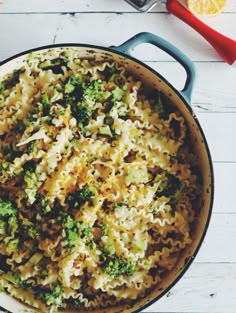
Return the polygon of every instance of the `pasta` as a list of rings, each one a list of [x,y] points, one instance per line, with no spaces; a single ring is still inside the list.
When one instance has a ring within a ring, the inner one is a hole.
[[[94,57],[81,58],[76,48],[70,47],[31,53],[20,67],[0,78],[0,286],[13,296],[28,304],[45,312],[60,309],[70,309],[105,308],[115,304],[130,303],[145,295],[148,291],[162,281],[166,274],[173,269],[181,253],[192,241],[192,232],[199,208],[197,200],[201,191],[201,180],[196,169],[196,163],[190,152],[188,127],[182,115],[159,90],[152,90],[126,69],[125,65],[108,58],[102,62]]]

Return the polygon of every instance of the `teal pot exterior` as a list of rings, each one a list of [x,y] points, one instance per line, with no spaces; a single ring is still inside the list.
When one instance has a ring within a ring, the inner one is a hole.
[[[191,99],[196,75],[195,68],[191,60],[178,49],[170,43],[163,39],[151,33],[140,33],[127,41],[118,47],[104,47],[91,45],[68,43],[41,47],[27,51],[12,57],[6,60],[0,64],[0,77],[18,67],[30,52],[37,52],[64,47],[73,47],[77,49],[81,57],[91,57],[91,55],[97,59],[103,61],[110,59],[122,64],[133,74],[138,77],[149,86],[159,89],[178,109],[184,117],[187,123],[194,146],[194,150],[198,157],[201,173],[203,177],[203,191],[200,200],[202,204],[200,215],[195,230],[192,243],[184,251],[173,270],[169,272],[163,280],[150,292],[143,298],[137,300],[134,304],[97,310],[92,309],[85,312],[90,313],[132,313],[139,312],[153,303],[165,295],[182,277],[193,261],[197,254],[205,237],[210,220],[212,211],[214,190],[214,179],[212,161],[208,145],[203,131],[198,120],[191,107]],[[142,62],[131,56],[133,49],[142,43],[149,43],[166,52],[184,67],[186,74],[186,81],[183,90],[179,91],[168,82],[164,77]],[[9,296],[4,293],[0,293],[0,304],[10,311],[17,313],[28,307]]]

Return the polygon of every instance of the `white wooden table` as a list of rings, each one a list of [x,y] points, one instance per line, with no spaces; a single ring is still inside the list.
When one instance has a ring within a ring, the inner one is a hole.
[[[197,71],[197,79],[192,99],[192,104],[206,135],[213,158],[215,175],[215,198],[212,218],[208,232],[199,254],[185,275],[168,294],[142,312],[227,313],[236,313],[236,209],[235,205],[236,149],[236,71],[223,61],[211,46],[201,36],[188,26],[173,16],[167,13],[164,1],[158,5],[148,13],[139,13],[122,0],[2,0],[0,4],[0,61],[22,51],[47,44],[68,42],[93,44],[102,46],[119,45],[137,33],[145,31],[157,34],[175,45],[187,55],[195,63]],[[161,73],[177,88],[181,89],[185,80],[184,70],[173,60],[155,48],[142,47],[134,51],[134,56],[147,63]],[[228,4],[224,12],[216,17],[203,19],[207,24],[231,38],[236,39],[236,0],[228,0]]]

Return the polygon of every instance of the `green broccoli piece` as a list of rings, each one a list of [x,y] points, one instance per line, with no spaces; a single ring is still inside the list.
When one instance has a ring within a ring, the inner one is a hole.
[[[132,262],[125,260],[118,256],[108,256],[103,264],[103,269],[104,273],[109,274],[107,275],[118,277],[122,275],[126,275],[129,276],[133,275],[136,270],[135,264],[132,263]]]
[[[17,217],[18,211],[12,204],[9,200],[7,200],[5,201],[0,198],[0,234],[5,234],[14,235],[14,234],[18,228],[18,221]]]
[[[41,111],[45,114],[43,115],[48,115],[50,110],[50,99],[48,94],[46,93],[45,92],[42,96],[41,102],[38,103],[39,109],[39,111]]]
[[[0,235],[6,235],[7,223],[3,220],[0,219]]]
[[[38,227],[35,227],[35,225],[29,221],[25,220],[23,220],[21,224],[22,230],[24,233],[32,239],[33,239],[33,240],[38,238],[40,234],[40,231]]]
[[[93,191],[89,188],[87,187],[85,187],[81,189],[78,192],[78,198],[81,200],[86,200],[84,201],[91,199],[95,195]]]
[[[106,66],[104,70],[103,71],[104,79],[107,81],[113,81],[114,79],[114,74],[117,73],[117,70],[115,66],[109,67],[111,66]]]
[[[160,182],[157,189],[155,194],[159,197],[161,196],[165,196],[170,198],[169,204],[173,204],[178,202],[182,196],[185,190],[185,184],[182,183],[178,178],[171,174],[164,172],[162,173],[157,175],[155,179],[156,182]]]
[[[37,176],[35,172],[34,173],[32,169],[26,171],[24,176],[24,180],[27,186],[27,188],[32,189],[37,188],[38,184],[38,180]]]
[[[53,70],[51,71],[55,74],[62,74],[64,73],[62,67],[62,66],[66,66],[66,60],[62,58],[59,57],[51,60],[45,60],[39,63],[39,68],[43,70]]]
[[[50,212],[51,212],[52,209],[48,202],[48,200],[47,196],[46,196],[42,194],[38,193],[36,197],[37,203],[38,203],[41,210],[41,211],[44,215]]]
[[[27,170],[26,171],[24,177],[24,181],[26,185],[25,191],[26,197],[27,195],[27,200],[30,205],[33,204],[37,197],[38,180],[37,174],[31,169]]]
[[[0,198],[0,218],[8,217],[12,216],[16,216],[17,214],[17,209],[14,207],[13,206],[11,202],[7,200],[8,201],[5,201]]]
[[[102,235],[103,236],[108,236],[108,226],[104,224],[103,224],[101,229]]]
[[[116,251],[113,241],[108,239],[108,240],[104,246],[104,250],[105,254],[109,256],[114,255]]]
[[[105,84],[103,81],[99,80],[92,80],[88,86],[84,91],[83,98],[85,101],[90,103],[91,101],[96,102],[101,102],[103,103],[111,94],[110,92],[105,89]]]
[[[7,229],[9,234],[14,234],[18,228],[18,220],[16,216],[10,216],[8,219],[8,229]]]
[[[4,91],[4,86],[3,82],[0,82],[0,93],[1,95]]]
[[[12,252],[15,252],[13,251],[18,250],[19,246],[20,243],[19,238],[14,239],[10,240],[7,244],[7,249]]]
[[[85,239],[86,244],[91,248],[92,248],[94,243],[93,240],[93,236],[91,232],[91,228],[92,227],[83,225],[81,221],[74,220],[69,214],[66,214],[63,218],[64,228],[62,232],[62,235],[65,239],[67,243],[67,246],[70,252],[74,247],[75,247],[76,243],[79,239]]]
[[[31,284],[25,280],[22,279],[20,274],[19,273],[15,275],[15,284],[18,286],[23,288],[24,289],[28,289],[26,288],[30,287]]]
[[[56,305],[57,307],[61,307],[63,304],[63,299],[62,297],[63,293],[63,289],[61,285],[59,284],[58,284],[50,287],[50,290],[45,292],[44,290],[36,291],[35,294],[35,298],[40,300],[47,305]]]
[[[78,125],[82,126],[86,126],[87,125],[90,118],[92,114],[91,110],[89,109],[87,105],[80,103],[72,105],[72,108],[71,108],[73,116],[76,118]]]
[[[163,102],[161,97],[161,93],[159,91],[158,96],[155,103],[153,107],[155,112],[158,113],[159,116],[162,117],[164,116],[165,112]]]
[[[72,92],[74,96],[76,96],[75,92],[77,91],[79,91],[75,89],[79,86],[82,86],[83,80],[82,76],[80,76],[76,75],[78,76],[73,75],[75,76],[70,76],[68,80],[67,79],[66,83],[64,87],[64,90],[65,94],[72,94]],[[79,90],[80,92],[81,90],[81,89]]]
[[[95,194],[89,187],[85,187],[81,189],[69,194],[67,198],[67,203],[68,203],[70,207],[77,208],[79,208],[81,205],[87,201],[92,200],[95,195]]]
[[[113,99],[114,100],[121,101],[124,95],[124,89],[117,87],[112,91]]]
[[[182,197],[185,191],[186,186],[185,185],[184,183],[180,183],[178,188],[177,189],[174,193],[170,198],[171,198],[169,202],[170,204],[174,204],[178,202]]]
[[[160,174],[158,174],[155,178],[155,182],[159,183],[159,185],[158,186],[155,194],[158,196],[161,196],[166,195],[166,191],[168,187],[168,180],[164,172]]]

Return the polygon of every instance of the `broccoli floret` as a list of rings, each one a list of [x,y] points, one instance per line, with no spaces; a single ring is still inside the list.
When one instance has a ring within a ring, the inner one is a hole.
[[[174,204],[178,202],[182,197],[185,191],[185,189],[186,187],[184,183],[180,183],[177,189],[174,193],[174,194],[170,196],[170,200],[169,202],[170,204]]]
[[[0,82],[0,94],[2,94],[4,90],[4,86],[3,82]]]
[[[107,236],[108,234],[108,226],[104,224],[103,224],[101,229],[102,235],[103,236]]]
[[[88,86],[84,91],[83,97],[84,101],[89,103],[94,102],[104,102],[111,94],[110,92],[105,89],[105,85],[103,81],[99,80],[92,80]]]
[[[155,194],[159,197],[161,196],[165,196],[170,198],[169,204],[173,204],[179,201],[183,194],[185,190],[185,184],[182,183],[178,178],[171,174],[164,172],[160,174],[159,174],[155,177],[156,182],[160,182],[157,189]]]
[[[91,199],[95,195],[93,191],[89,188],[87,187],[85,187],[81,189],[78,192],[78,198],[81,200],[86,200],[84,201]]]
[[[20,274],[16,274],[15,277],[15,284],[18,286],[22,287],[24,289],[28,289],[26,288],[30,287],[31,284],[26,281],[28,280],[24,280],[22,279]]]
[[[19,248],[19,244],[20,244],[19,238],[15,238],[17,239],[10,240],[7,244],[7,250],[11,251],[12,252],[13,252]]]
[[[46,93],[45,92],[42,96],[41,102],[38,103],[38,107],[39,111],[42,111],[44,115],[48,115],[50,110],[50,99],[48,94]]]
[[[29,154],[33,152],[35,149],[35,141],[31,141],[33,142],[30,142],[28,146],[27,153],[29,153]]]
[[[118,277],[122,275],[124,275],[131,276],[136,270],[135,264],[132,263],[132,262],[125,260],[118,256],[109,256],[103,264],[103,269],[104,273],[105,273],[112,276]]]
[[[31,169],[27,170],[26,171],[24,177],[25,185],[26,183],[25,193],[27,197],[27,200],[30,205],[33,204],[36,199],[37,196],[38,180],[37,174]]]
[[[7,224],[5,221],[0,219],[0,235],[5,235],[6,234]]]
[[[18,228],[18,221],[17,217],[18,211],[12,204],[9,200],[5,201],[0,198],[0,234],[5,234],[14,235],[14,234]]]
[[[114,74],[117,73],[117,70],[115,66],[106,66],[105,69],[104,69],[102,74],[104,75],[104,79],[107,81],[113,81],[114,79]]]
[[[75,76],[70,76],[66,83],[64,87],[64,92],[67,94],[72,94],[73,92],[73,96],[77,97],[76,93],[74,92],[79,91],[81,92],[81,88],[78,90],[76,90],[78,86],[82,86],[83,80],[82,76],[78,76],[73,75]]]
[[[87,245],[91,248],[92,248],[94,243],[93,240],[93,236],[91,232],[91,227],[89,226],[83,225],[81,221],[74,220],[69,214],[66,214],[63,218],[64,228],[62,234],[62,235],[65,239],[67,243],[67,246],[70,252],[74,247],[75,247],[76,243],[79,239],[84,239]]]
[[[113,241],[108,239],[108,240],[104,246],[104,250],[105,254],[109,256],[114,255],[116,251]]]
[[[49,213],[52,210],[50,205],[49,205],[47,196],[46,196],[42,194],[38,193],[36,197],[37,201],[37,205],[38,204],[40,208],[42,213],[45,214]]]
[[[157,196],[161,196],[166,195],[166,192],[168,192],[168,180],[164,172],[160,174],[158,174],[155,178],[155,182],[159,183],[157,190],[156,189],[156,194]]]
[[[38,179],[36,173],[32,171],[34,170],[29,169],[29,170],[26,171],[24,176],[24,180],[27,186],[27,188],[32,189],[37,188],[38,183]]]
[[[62,58],[59,57],[51,60],[45,60],[39,63],[39,68],[43,70],[53,70],[51,71],[55,74],[62,74],[64,73],[62,67],[62,66],[66,66],[66,60]]]
[[[8,161],[9,162],[11,163],[13,162],[15,158],[19,157],[23,154],[22,153],[16,145],[16,143],[12,142],[14,143],[8,142],[10,143],[5,142],[6,145],[3,146],[1,151],[6,157],[6,161],[4,161],[2,165],[6,166]],[[22,170],[22,168],[17,168],[19,169],[15,169],[12,177],[19,174]],[[16,127],[15,129],[17,129],[17,134],[19,130],[19,133],[22,131]],[[19,128],[21,128],[20,126]],[[6,170],[6,167],[5,168]]]
[[[4,174],[8,169],[10,165],[10,163],[9,162],[3,161],[0,165],[0,176],[4,175]]]
[[[83,97],[85,85],[83,81],[83,77],[78,75],[73,75],[68,78],[65,82],[64,89],[64,96],[63,98],[66,104],[70,104],[71,106],[72,112],[76,118],[79,118],[78,122],[85,124],[87,123],[87,119],[91,116],[86,116],[85,122],[81,121],[82,117],[81,110],[80,108]],[[87,104],[86,103],[82,105],[82,106],[86,108]]]
[[[122,100],[122,99],[124,95],[124,91],[125,93],[124,89],[117,87],[112,91],[113,99],[114,100],[118,101]]]
[[[8,233],[10,234],[14,234],[18,228],[18,220],[16,216],[10,216],[8,219]]]
[[[47,305],[55,305],[59,307],[61,307],[63,304],[63,299],[62,297],[63,293],[63,289],[61,285],[59,284],[51,286],[50,290],[45,292],[45,290],[35,292],[35,298],[40,300]]]
[[[7,200],[8,201],[5,201],[0,198],[0,218],[5,217],[16,216],[17,214],[17,209],[13,206],[11,202]]]
[[[64,228],[62,232],[62,235],[65,239],[67,243],[67,246],[70,252],[74,247],[75,247],[76,243],[79,238],[79,236],[80,224],[73,220],[73,219],[70,215],[66,215],[68,216],[64,217]]]
[[[81,205],[87,201],[92,200],[95,195],[95,194],[89,187],[85,187],[81,189],[69,194],[67,198],[67,203],[68,203],[70,207],[77,208],[79,208]]]
[[[90,118],[92,114],[92,111],[89,109],[87,105],[80,103],[72,105],[72,113],[75,118],[76,118],[77,122],[80,126],[85,126],[87,125]]]
[[[8,281],[17,286],[19,286],[25,289],[25,288],[29,287],[30,284],[25,280],[22,280],[20,273],[14,274],[12,272],[8,272],[4,274],[1,277]]]
[[[32,223],[28,221],[24,221],[26,220],[22,221],[21,226],[23,232],[32,239],[35,239],[39,237],[40,233],[40,231],[38,227],[34,227],[36,226]]]
[[[159,92],[158,91],[158,95],[156,100],[153,106],[155,112],[159,114],[158,115],[162,118],[164,116],[165,112],[163,102],[161,97],[161,93]]]

